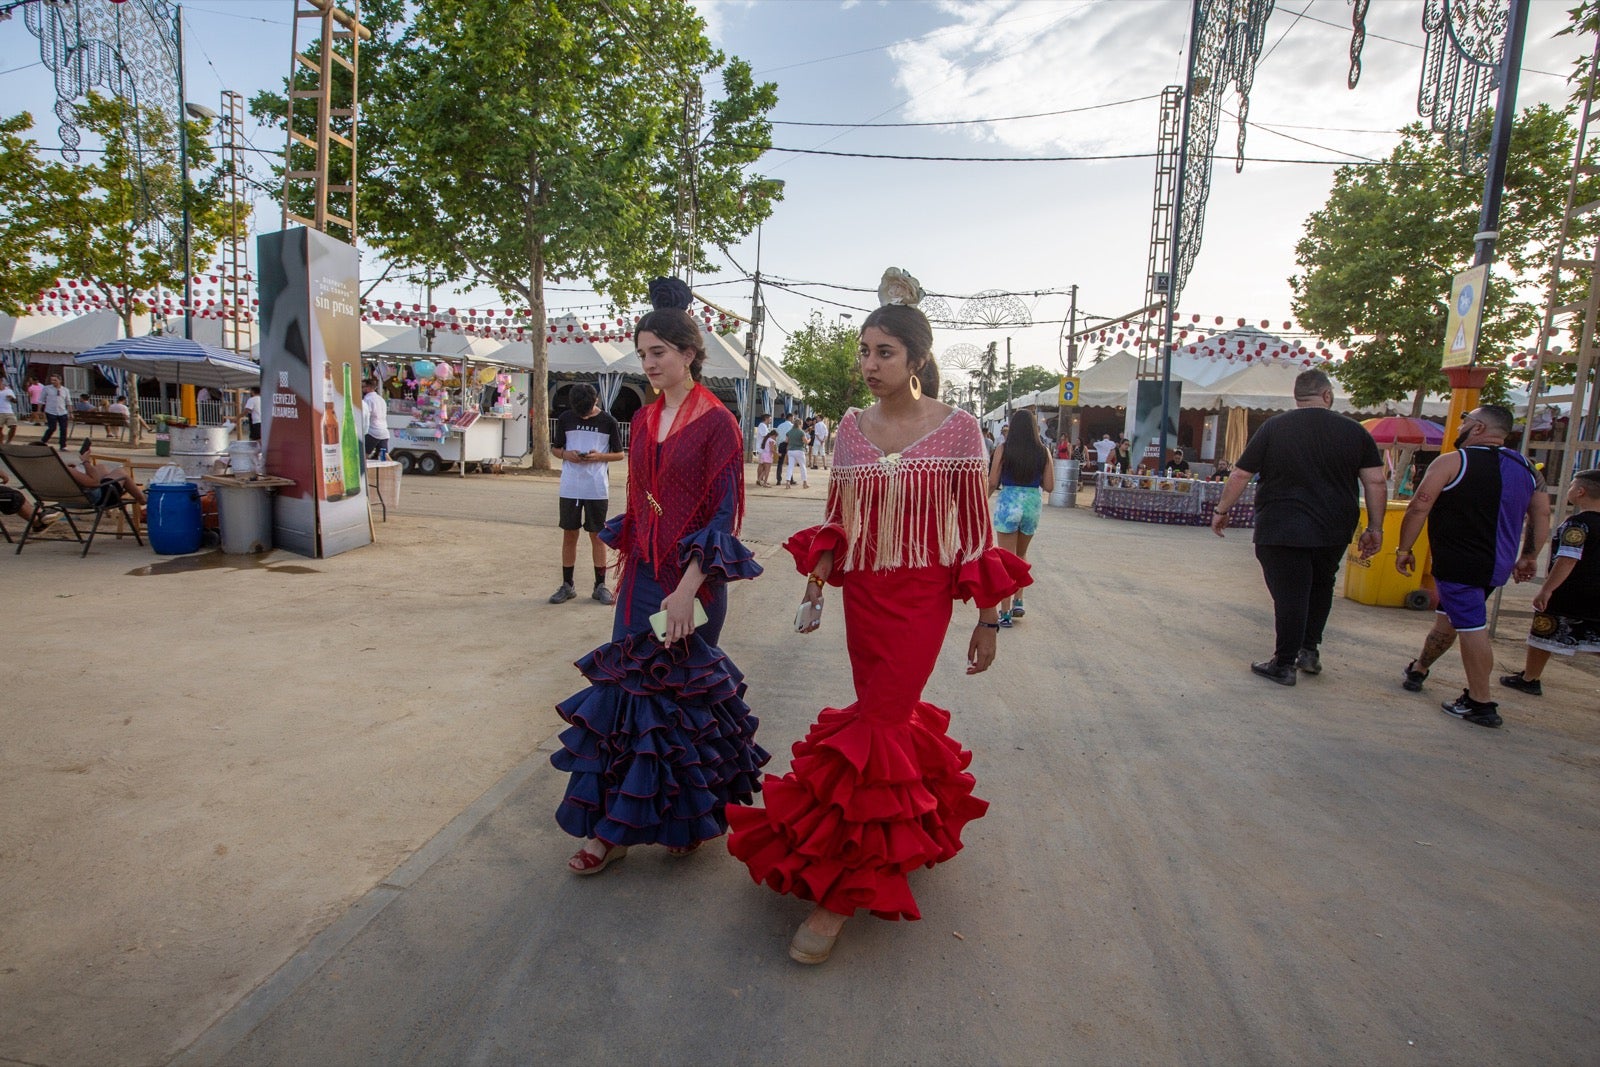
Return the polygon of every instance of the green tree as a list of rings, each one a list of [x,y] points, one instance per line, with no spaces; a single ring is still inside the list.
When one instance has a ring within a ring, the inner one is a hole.
[[[118,309],[126,336],[132,336],[132,318],[151,309],[144,296],[161,288],[181,289],[184,277],[181,219],[185,200],[174,124],[163,112],[92,93],[75,108],[78,124],[101,141],[104,148],[94,163],[51,171],[44,199],[47,204],[55,274],[86,279],[108,306]],[[213,161],[206,123],[189,122],[187,139],[190,176],[187,198],[192,230],[191,251],[197,268],[208,263],[232,224],[218,172],[205,173]]]
[[[1036,365],[1029,365],[1013,370],[1009,395],[1013,398],[1024,396],[1048,387],[1055,388],[1060,380],[1061,374]],[[1002,381],[1000,388],[991,391],[986,397],[984,412],[1006,403],[1007,391]]]
[[[1483,175],[1463,172],[1455,155],[1418,123],[1402,129],[1400,141],[1384,164],[1340,167],[1325,206],[1309,218],[1295,255],[1302,272],[1290,278],[1295,314],[1308,329],[1352,347],[1350,358],[1332,368],[1360,405],[1410,398],[1416,415],[1427,393],[1449,388],[1440,367],[1451,278],[1472,263],[1482,195]],[[1523,112],[1514,125],[1493,273],[1480,333],[1478,360],[1494,369],[1484,393],[1492,398],[1503,394],[1507,379],[1505,357],[1537,332],[1564,209],[1576,138],[1567,111],[1540,105]],[[1590,181],[1579,202],[1600,198],[1600,183]]]
[[[755,84],[748,65],[711,49],[701,20],[683,0],[422,0],[403,30],[375,24],[377,38],[392,42],[386,73],[364,84],[363,127],[385,131],[361,144],[371,168],[363,186],[360,229],[396,265],[429,268],[441,282],[486,285],[526,309],[533,352],[530,415],[537,426],[547,417],[546,283],[582,279],[620,307],[637,304],[650,277],[670,270],[686,90],[720,71],[723,92],[692,131],[696,246],[687,251],[698,270],[711,270],[704,248],[748,233],[769,214],[780,185],[747,172],[771,140],[766,113],[777,101],[773,84]],[[534,434],[534,464],[548,465],[548,441]]]
[[[32,115],[26,112],[0,121],[0,310],[16,316],[59,276],[55,263],[58,236],[50,220],[62,191],[69,188],[69,174],[62,164],[40,160],[35,141],[26,135],[33,125]]]
[[[859,372],[857,355],[859,344],[859,332],[848,324],[826,323],[820,312],[814,312],[805,325],[788,336],[780,362],[785,371],[801,386],[803,403],[835,423],[849,407],[864,407],[871,402],[871,396]]]

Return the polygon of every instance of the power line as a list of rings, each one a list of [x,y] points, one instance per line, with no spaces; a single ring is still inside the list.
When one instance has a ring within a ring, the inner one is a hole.
[[[1142,102],[1158,98],[1161,94],[1155,93],[1124,100],[1047,112],[987,118],[942,121],[877,123],[873,122],[812,122],[781,120],[772,120],[770,125],[858,129],[932,127],[984,124],[1059,116],[1121,106],[1132,103]]]
[[[197,6],[191,2],[187,5],[189,10],[202,12],[208,14],[235,18],[243,20],[260,22],[268,25],[289,26],[288,22],[270,19],[259,16],[241,14],[236,12],[223,11],[210,8]]]
[[[1365,39],[1384,41],[1420,51],[1424,49],[1424,45],[1415,42],[1389,37],[1366,30],[1364,34]],[[1303,11],[1301,17],[1308,21],[1348,32],[1352,29],[1351,25],[1338,23],[1306,14]],[[1523,65],[1521,72],[1565,79],[1568,76]]]
[[[1148,152],[1093,154],[1066,156],[941,156],[851,152],[820,149],[807,149],[759,145],[734,142],[717,142],[724,147],[754,149],[791,154],[904,161],[995,163],[1035,163],[1133,160],[1155,158],[1158,153]],[[1389,165],[1393,166],[1424,165],[1384,160],[1370,160],[1365,163],[1340,160],[1246,156],[1246,162],[1340,166],[1369,165]],[[1214,154],[1211,158],[1218,160],[1235,160],[1234,154]]]
[[[1317,0],[1309,0],[1305,7],[1299,12],[1273,44],[1257,61],[1257,67],[1263,64],[1283,41],[1294,27],[1307,13]]]

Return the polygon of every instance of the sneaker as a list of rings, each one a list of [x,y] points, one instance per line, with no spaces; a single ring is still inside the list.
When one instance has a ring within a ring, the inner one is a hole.
[[[1416,670],[1416,661],[1412,660],[1404,671],[1403,689],[1414,692],[1420,692],[1423,687],[1423,683],[1429,675],[1429,670]]]
[[[1296,668],[1292,665],[1279,664],[1274,658],[1268,660],[1251,664],[1251,669],[1255,674],[1269,679],[1281,685],[1293,687],[1297,683]]]
[[[1015,618],[1020,618],[1025,616],[1025,608],[1023,598],[1019,595],[1014,597],[1011,615]]]
[[[1320,656],[1316,649],[1302,649],[1297,658],[1296,669],[1310,675],[1317,675],[1321,673]]]
[[[1013,616],[1012,612],[1000,611],[998,623],[1001,628],[1013,628]]]
[[[1441,707],[1446,713],[1475,725],[1491,728],[1501,727],[1503,721],[1498,712],[1498,705],[1493,702],[1478,702],[1471,699],[1468,692],[1464,690],[1461,696],[1452,701],[1442,703]]]
[[[571,584],[563,583],[554,594],[550,596],[548,602],[552,604],[560,604],[574,599],[577,595],[574,588]]]
[[[1513,674],[1500,677],[1499,682],[1502,685],[1530,695],[1542,696],[1542,685],[1539,679],[1528,680],[1524,676],[1524,671],[1518,671]]]
[[[592,595],[593,599],[605,605],[610,605],[614,604],[614,596],[604,584],[595,585]]]

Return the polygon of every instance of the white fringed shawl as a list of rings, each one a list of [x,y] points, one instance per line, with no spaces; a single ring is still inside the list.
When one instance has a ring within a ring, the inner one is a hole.
[[[848,549],[836,565],[846,570],[885,571],[904,567],[953,566],[974,560],[996,544],[988,506],[986,453],[979,424],[971,414],[955,408],[938,428],[900,452],[886,455],[861,433],[856,411],[845,415],[839,426],[827,508],[827,522],[843,527]]]

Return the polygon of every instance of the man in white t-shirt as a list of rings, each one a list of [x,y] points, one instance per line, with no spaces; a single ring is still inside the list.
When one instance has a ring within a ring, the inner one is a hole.
[[[1101,438],[1093,443],[1093,448],[1095,452],[1097,466],[1104,467],[1110,456],[1117,447],[1108,434],[1103,434]]]
[[[72,400],[69,392],[63,385],[60,376],[52,375],[43,390],[41,395],[46,423],[46,431],[38,443],[47,443],[53,433],[58,435],[57,447],[66,448]]]
[[[252,387],[249,399],[245,401],[244,407],[249,430],[249,439],[253,441],[260,441],[262,427],[260,387]]]
[[[378,390],[378,383],[371,379],[364,379],[362,385],[363,396],[362,401],[363,420],[365,427],[365,447],[368,458],[383,461],[387,460],[391,434],[387,422],[387,403]]]
[[[124,395],[118,394],[110,405],[106,409],[109,414],[116,415],[121,415],[128,419],[131,426],[131,412]],[[122,432],[121,428],[112,429],[108,427],[108,437],[114,433],[117,439],[121,438]]]
[[[610,606],[615,600],[605,584],[606,546],[599,536],[606,522],[609,500],[609,462],[625,459],[617,420],[599,408],[597,390],[583,382],[568,389],[568,409],[558,418],[557,446],[551,453],[562,461],[559,492],[559,525],[562,530],[562,584],[548,601],[556,605],[575,598],[575,570],[580,529],[589,533],[594,571],[593,599]]]
[[[0,376],[0,431],[5,434],[5,443],[10,443],[15,439],[18,423],[18,410],[19,400],[18,395],[4,378]]]
[[[829,435],[829,426],[825,417],[819,415],[813,427],[811,449],[812,465],[814,469],[828,469],[828,459],[827,446]]]

